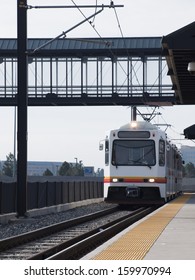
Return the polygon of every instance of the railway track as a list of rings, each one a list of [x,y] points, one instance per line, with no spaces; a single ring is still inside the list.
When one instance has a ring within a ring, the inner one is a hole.
[[[69,259],[78,259],[98,246],[125,228],[148,214],[154,210],[154,208],[141,208],[134,211],[125,210],[121,211],[116,207],[115,207],[88,215],[71,220],[63,222],[24,234],[9,238],[0,241],[0,260],[39,260],[48,259],[52,260]]]

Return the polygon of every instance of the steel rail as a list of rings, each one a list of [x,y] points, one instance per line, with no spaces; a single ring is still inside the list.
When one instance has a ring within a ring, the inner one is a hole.
[[[100,228],[102,229],[95,233],[93,233],[88,237],[80,241],[61,251],[57,253],[52,256],[47,258],[47,260],[66,260],[79,259],[87,253],[98,246],[118,233],[134,223],[140,219],[144,217],[153,211],[154,211],[154,207],[150,207],[143,209],[143,208],[136,211],[127,217],[125,217],[119,221],[105,228]]]
[[[75,218],[71,220],[67,220],[67,221],[54,224],[53,225],[42,228],[29,232],[25,233],[15,236],[1,240],[0,241],[0,252],[1,252],[14,247],[40,238],[44,236],[47,236],[70,227],[89,221],[96,218],[104,216],[104,215],[109,214],[118,209],[119,208],[115,206],[115,207],[108,208],[108,209],[85,215],[81,217]]]

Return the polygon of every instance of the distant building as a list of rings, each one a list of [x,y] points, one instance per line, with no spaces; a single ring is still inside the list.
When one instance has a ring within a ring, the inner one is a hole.
[[[185,164],[189,163],[190,162],[194,164],[195,166],[195,147],[193,146],[182,145],[181,147],[181,151],[182,157],[185,162]]]
[[[52,162],[32,161],[28,161],[27,166],[27,175],[30,176],[42,176],[43,174],[47,169],[51,171],[54,176],[58,175],[58,171],[61,166],[64,163],[62,162]],[[5,161],[0,161],[0,170],[1,172]]]
[[[51,171],[54,176],[57,176],[60,168],[63,163],[64,162],[56,162],[32,161],[28,161],[27,166],[27,175],[30,176],[42,176],[43,174],[47,169]],[[84,170],[85,176],[95,176],[94,167],[90,166],[91,167],[84,167]],[[0,170],[1,172],[5,161],[0,161]],[[99,172],[95,175],[97,176],[101,176],[103,174]],[[71,163],[73,166],[77,163],[73,162],[75,163]]]
[[[43,174],[47,169],[51,171],[54,176],[57,175],[58,175],[58,171],[61,166],[63,162],[52,162],[32,161],[28,161],[27,170],[28,177],[29,176],[42,176]]]

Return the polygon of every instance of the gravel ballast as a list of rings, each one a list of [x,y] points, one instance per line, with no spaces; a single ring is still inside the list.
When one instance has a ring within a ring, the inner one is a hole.
[[[95,203],[84,206],[78,207],[65,211],[52,214],[44,215],[33,217],[22,218],[11,220],[6,224],[0,224],[0,240],[10,237],[14,236],[41,228],[47,226],[64,221],[69,220],[85,215],[90,214],[94,212],[100,211],[114,206],[115,205],[110,205],[104,202],[98,202],[100,203]]]

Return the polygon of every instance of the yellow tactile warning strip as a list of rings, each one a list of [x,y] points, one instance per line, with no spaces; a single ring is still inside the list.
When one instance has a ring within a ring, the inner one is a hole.
[[[117,240],[100,253],[95,256],[92,260],[142,260],[151,247],[170,221],[171,221],[186,202],[191,196],[190,194],[184,194],[173,201],[145,220],[132,229]]]

